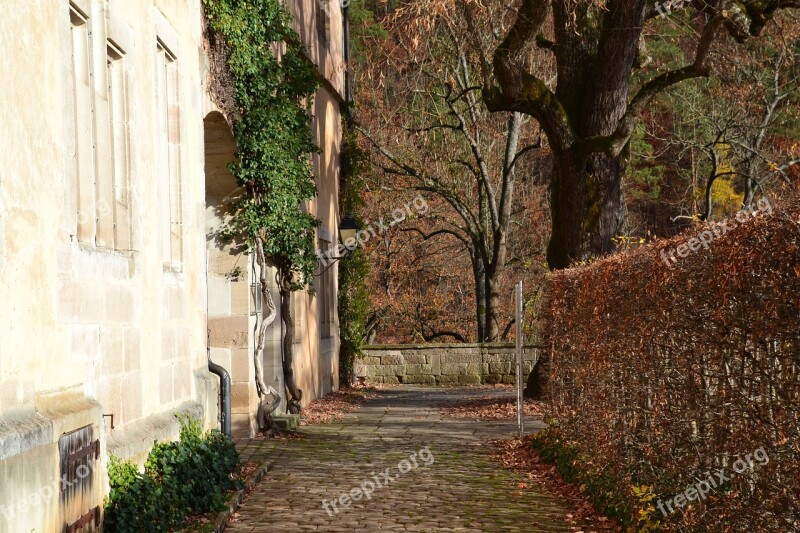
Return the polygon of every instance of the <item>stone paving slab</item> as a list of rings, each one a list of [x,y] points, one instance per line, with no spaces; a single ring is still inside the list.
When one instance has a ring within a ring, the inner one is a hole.
[[[230,523],[226,531],[239,532],[308,531],[341,532],[349,531],[434,532],[555,532],[575,530],[564,519],[571,509],[554,498],[534,490],[517,490],[516,485],[523,480],[501,468],[489,456],[492,450],[487,441],[514,436],[514,422],[484,422],[440,417],[439,408],[444,402],[491,394],[510,395],[508,389],[445,389],[406,386],[384,389],[355,412],[336,422],[300,427],[304,439],[239,441],[243,461],[270,461],[274,466],[238,511],[238,519]],[[541,422],[529,418],[527,428],[543,427]]]

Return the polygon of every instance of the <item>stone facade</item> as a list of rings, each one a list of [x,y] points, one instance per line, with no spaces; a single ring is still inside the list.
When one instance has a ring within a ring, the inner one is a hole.
[[[207,352],[232,374],[234,422],[239,436],[252,434],[257,397],[253,380],[253,324],[257,310],[250,286],[254,275],[249,256],[215,245],[213,235],[225,214],[215,209],[230,191],[231,177],[226,167],[235,152],[230,127],[207,92],[210,63],[205,49],[201,0],[33,0],[16,3],[4,16],[0,39],[8,53],[3,56],[5,118],[0,124],[0,339],[0,531],[60,531],[100,504],[107,489],[105,467],[110,454],[142,461],[155,441],[177,437],[176,411],[202,418],[206,427],[218,426],[218,379],[208,371]],[[324,31],[317,28],[320,7],[316,0],[291,0],[289,4],[310,56],[318,64],[323,83],[315,102],[313,127],[322,152],[314,157],[320,196],[305,207],[322,219],[319,238],[333,241],[338,223],[338,169],[343,87],[341,12],[329,10]],[[303,330],[297,341],[295,373],[306,403],[338,386],[335,285],[325,300],[303,294],[295,300]],[[99,453],[81,482],[80,498],[64,502],[62,470],[71,453],[64,443],[71,439],[97,442]],[[281,392],[280,317],[273,328],[264,363],[269,383]],[[323,306],[333,322],[323,339],[318,320]],[[230,276],[240,266],[242,276]]]
[[[512,384],[516,383],[515,365],[516,353],[514,344],[432,344],[410,345],[382,345],[368,346],[365,350],[365,357],[357,361],[355,367],[356,377],[369,384],[417,384],[421,385]],[[523,355],[523,375],[526,379],[538,357],[538,350],[532,346],[526,346]]]
[[[254,283],[261,278],[255,259],[234,245],[225,245],[217,235],[227,215],[226,205],[230,197],[237,194],[236,184],[226,165],[234,158],[235,143],[223,115],[216,111],[205,116],[206,184],[205,220],[207,234],[209,342],[211,360],[229,370],[232,380],[232,425],[235,436],[253,436],[257,430],[256,417],[259,400],[254,378],[255,374],[253,359],[258,340],[255,332],[257,310],[265,307],[259,295],[254,295]],[[292,0],[287,2],[309,56],[319,69],[322,84],[314,99],[312,130],[321,152],[312,157],[317,180],[318,196],[304,207],[321,219],[317,243],[336,243],[338,232],[339,157],[342,132],[340,105],[344,101],[343,18],[339,9],[323,9],[317,0]],[[295,322],[294,367],[296,383],[303,392],[303,406],[338,387],[338,363],[337,268],[336,264],[323,276],[315,277],[315,296],[304,291],[293,294],[292,310]],[[282,368],[280,299],[273,270],[267,276],[269,287],[279,314],[267,334],[263,364],[265,383],[281,393],[281,409],[285,411],[286,399]],[[327,327],[321,323],[323,317],[329,317]]]

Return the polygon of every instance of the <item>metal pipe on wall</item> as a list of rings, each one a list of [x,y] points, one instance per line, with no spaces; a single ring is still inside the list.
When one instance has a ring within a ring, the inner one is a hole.
[[[208,347],[208,365],[209,371],[218,376],[220,380],[220,396],[221,400],[220,415],[220,428],[222,432],[231,437],[231,379],[230,375],[225,368],[213,362],[210,357],[210,347]]]

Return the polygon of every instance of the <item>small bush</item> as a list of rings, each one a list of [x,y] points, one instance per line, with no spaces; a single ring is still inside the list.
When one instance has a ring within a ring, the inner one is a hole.
[[[227,436],[216,431],[207,432],[204,436],[199,421],[181,417],[181,432],[179,441],[156,444],[150,453],[145,466],[146,473],[153,478],[161,481],[165,489],[165,497],[174,502],[176,506],[183,507],[188,514],[207,512],[217,510],[224,504],[224,492],[236,487],[230,475],[235,469],[238,462],[238,455],[232,442]]]
[[[115,457],[111,457],[108,469],[109,478],[111,489],[106,501],[105,510],[104,529],[109,532],[120,531],[155,532],[166,531],[172,524],[163,521],[173,515],[165,511],[165,503],[162,498],[162,487],[152,478],[139,472],[137,466],[131,462],[126,462]]]
[[[181,527],[187,515],[219,510],[224,504],[226,491],[236,488],[239,483],[230,476],[238,469],[239,457],[230,438],[216,430],[203,433],[200,423],[186,416],[176,415],[181,423],[180,440],[173,442],[155,444],[147,459],[144,472],[140,472],[135,464],[112,457],[109,466],[109,475],[111,491],[106,501],[104,527],[108,532],[162,532]]]

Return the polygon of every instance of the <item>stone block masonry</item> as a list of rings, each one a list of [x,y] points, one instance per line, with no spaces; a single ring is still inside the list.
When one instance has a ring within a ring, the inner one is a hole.
[[[493,343],[489,344],[430,344],[408,345],[373,345],[366,348],[364,357],[356,362],[355,368],[356,376],[368,384],[411,384],[424,385],[511,384],[515,383],[515,345],[510,343]],[[523,355],[523,374],[526,378],[538,358],[538,347],[527,345]]]

